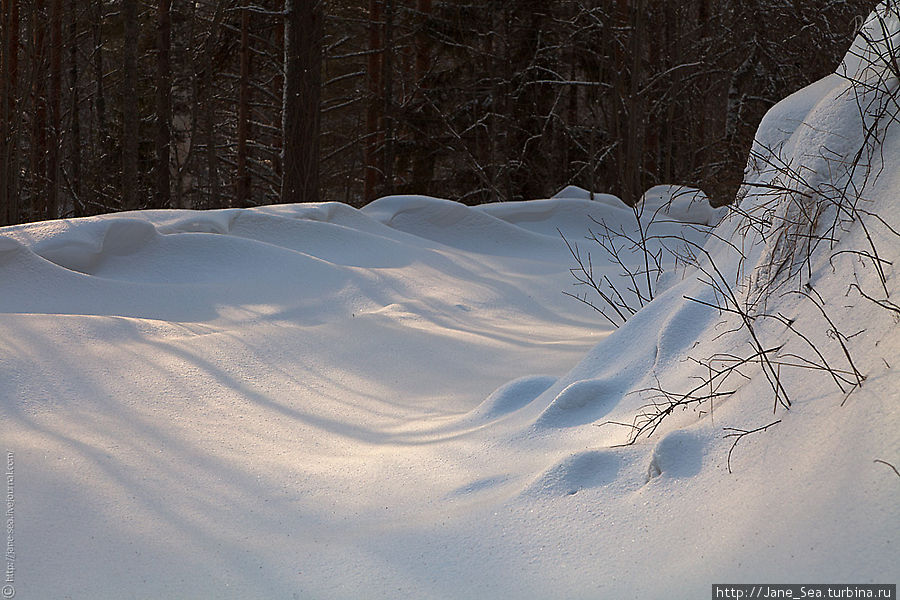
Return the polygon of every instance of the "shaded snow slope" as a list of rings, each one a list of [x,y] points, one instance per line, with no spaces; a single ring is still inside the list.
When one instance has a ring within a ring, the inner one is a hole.
[[[634,213],[614,200],[568,189],[552,199],[471,208],[427,196],[388,197],[360,210],[332,203],[204,212],[147,211],[0,229],[0,430],[4,449],[14,453],[16,588],[22,598],[703,598],[714,582],[897,582],[900,479],[882,461],[900,466],[899,327],[893,312],[859,295],[896,301],[900,243],[884,222],[872,219],[867,230],[842,220],[835,242],[798,254],[786,219],[814,193],[772,195],[779,172],[751,160],[741,205],[726,216],[700,253],[709,223],[721,218],[686,188],[653,188],[643,202],[659,217],[651,232],[690,239],[700,261],[661,280],[656,299],[613,332],[589,309],[560,293],[570,288],[572,259],[557,230],[579,244],[595,219],[633,233]],[[854,154],[862,140],[846,80],[831,76],[776,105],[761,126],[757,158],[768,152],[817,175],[803,178],[819,196],[864,176],[825,159]],[[857,388],[808,368],[780,368],[792,409],[781,408],[758,363],[725,381],[716,400],[675,409],[649,437],[621,425],[653,410],[654,388],[683,394],[708,372],[701,362],[714,355],[747,356],[754,346],[735,316],[686,299],[722,302],[703,280],[720,268],[742,306],[784,316],[820,353],[779,321],[759,316],[754,331],[766,348],[778,347],[782,363],[824,359],[852,379],[840,337],[865,381]],[[883,136],[860,207],[889,221],[900,212],[900,135],[894,127]],[[754,429],[778,420],[769,430],[742,438],[730,456],[726,428]],[[872,261],[859,252],[871,242],[880,250],[887,297]],[[771,269],[773,257],[799,260],[786,266],[789,277]],[[613,265],[596,264],[597,271],[615,277]],[[808,297],[819,298],[831,324]]]

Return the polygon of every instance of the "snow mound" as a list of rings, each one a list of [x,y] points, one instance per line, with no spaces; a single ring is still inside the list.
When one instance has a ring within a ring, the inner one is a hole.
[[[574,185],[569,185],[564,188],[555,194],[552,198],[557,199],[555,198],[582,200],[587,200],[616,207],[625,206],[621,199],[614,195],[606,193],[600,193],[594,192],[593,194],[589,191]]]
[[[488,421],[498,418],[515,411],[529,404],[553,385],[557,378],[550,376],[525,376],[506,383],[493,392],[471,413],[471,417],[479,420]]]
[[[542,412],[535,423],[536,428],[569,427],[594,422],[608,413],[622,395],[622,387],[620,383],[603,379],[587,379],[574,382],[565,387],[550,403]]]
[[[582,451],[567,457],[548,469],[529,485],[523,493],[526,496],[572,496],[585,489],[602,487],[614,483],[621,467],[622,458],[614,451],[602,449]]]
[[[225,210],[199,211],[178,211],[168,219],[160,219],[161,223],[157,229],[162,234],[185,233],[196,233],[227,234],[231,232],[234,222],[243,213],[238,209],[223,209]]]
[[[654,448],[647,473],[647,479],[663,476],[679,479],[692,477],[700,473],[706,455],[708,451],[706,442],[701,435],[691,431],[679,430],[667,434],[658,442]]]
[[[376,200],[362,209],[363,213],[397,230],[462,250],[483,254],[514,255],[520,253],[519,246],[532,246],[550,253],[555,241],[515,226],[480,210],[476,210],[453,201],[421,196],[390,196]]]
[[[711,206],[708,197],[700,189],[674,185],[660,185],[649,188],[642,196],[639,203],[648,220],[670,219],[686,223],[695,223],[701,225],[716,225],[728,210],[723,208],[715,209]]]
[[[0,263],[12,262],[17,260],[21,260],[22,256],[28,253],[29,251],[23,244],[16,240],[5,236],[0,236]]]
[[[582,200],[592,200],[592,192],[574,185],[570,185],[565,187],[555,194],[554,194],[553,198],[562,198]]]
[[[836,72],[843,77],[869,84],[891,78],[891,70],[896,75],[897,48],[900,47],[900,14],[892,3],[882,1],[864,22],[860,30]]]
[[[615,200],[608,203],[576,199],[553,199],[487,204],[478,206],[474,209],[526,230],[558,239],[561,233],[569,239],[576,240],[582,239],[590,226],[595,225],[591,219],[602,220],[617,223],[634,221],[631,209],[615,197],[611,197]]]
[[[38,244],[33,248],[36,254],[64,268],[86,274],[93,274],[102,263],[112,257],[132,255],[149,245],[159,236],[153,224],[141,220],[122,218],[113,218],[101,221],[97,221],[86,227],[76,227],[63,234]]]

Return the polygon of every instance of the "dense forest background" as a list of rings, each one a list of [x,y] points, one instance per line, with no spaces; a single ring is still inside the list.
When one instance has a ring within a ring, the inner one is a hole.
[[[719,204],[734,196],[758,120],[773,103],[834,69],[875,0],[523,0],[515,2],[456,0],[146,0],[0,0],[0,225],[129,209],[243,207],[270,203],[330,200],[359,206],[390,193],[431,194],[471,204],[546,197],[568,184],[615,194],[632,204],[651,184],[672,183],[701,187]]]

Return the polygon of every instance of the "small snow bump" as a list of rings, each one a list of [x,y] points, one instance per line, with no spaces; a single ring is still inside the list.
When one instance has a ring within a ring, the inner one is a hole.
[[[621,395],[618,385],[604,379],[587,379],[572,383],[560,392],[541,414],[534,425],[543,428],[568,427],[592,423],[606,414],[618,400]]]
[[[585,489],[605,486],[615,481],[621,467],[621,459],[613,450],[588,450],[575,453],[561,460],[546,470],[531,483],[524,491],[524,495],[539,496],[572,496]]]
[[[646,481],[662,476],[678,479],[692,477],[700,472],[706,451],[706,443],[696,432],[684,431],[675,431],[665,436],[655,447],[647,472]]]

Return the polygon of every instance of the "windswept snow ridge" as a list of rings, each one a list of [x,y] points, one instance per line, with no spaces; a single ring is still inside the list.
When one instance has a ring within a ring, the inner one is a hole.
[[[15,590],[22,598],[701,598],[718,582],[897,583],[900,481],[888,466],[900,464],[898,389],[899,324],[888,306],[896,300],[900,243],[888,225],[900,210],[899,128],[886,128],[863,186],[861,171],[832,168],[860,147],[860,118],[848,80],[833,75],[783,101],[763,121],[738,211],[712,210],[700,191],[665,185],[646,192],[643,214],[652,215],[651,235],[686,238],[697,260],[691,267],[669,258],[655,299],[613,332],[587,307],[567,297],[572,259],[559,234],[581,245],[594,220],[633,233],[634,212],[611,197],[569,187],[552,199],[474,207],[422,196],[385,197],[360,210],[333,203],[205,212],[153,211],[0,228],[0,427],[4,448],[14,459]],[[708,366],[753,352],[751,336],[735,315],[704,306],[724,301],[707,283],[716,266],[742,306],[784,316],[784,321],[759,316],[753,332],[766,347],[777,347],[792,410],[780,406],[758,360],[723,381],[712,401],[687,403],[640,436],[630,426],[708,376]],[[842,220],[838,240],[802,255],[784,231],[801,198],[834,190],[849,181],[863,188],[870,229]],[[822,358],[852,381],[848,352],[865,381],[840,391],[828,373],[786,364]],[[768,152],[807,173],[803,194],[772,195],[773,180],[789,187]],[[889,297],[883,297],[879,270],[857,250],[877,246]],[[796,257],[785,272],[772,272],[773,257]],[[776,422],[776,426],[738,439],[723,436]],[[615,265],[594,264],[599,273],[618,277]]]

